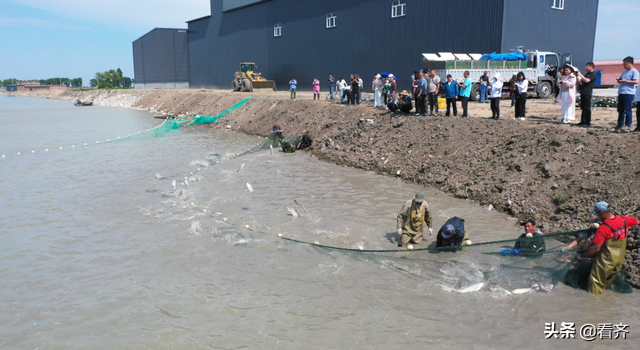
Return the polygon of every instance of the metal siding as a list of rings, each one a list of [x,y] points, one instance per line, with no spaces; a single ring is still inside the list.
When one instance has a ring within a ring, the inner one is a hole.
[[[134,71],[136,82],[145,84],[154,83],[163,83],[184,82],[188,82],[187,32],[182,32],[178,29],[172,29],[156,28],[140,38],[133,43],[134,49]]]
[[[501,47],[504,0],[455,0],[451,1],[433,0],[407,0],[407,16],[391,19],[391,0],[326,0],[321,2],[292,0],[271,1],[228,13],[222,13],[222,0],[211,0],[211,17],[189,23],[190,86],[228,88],[240,61],[255,61],[265,77],[275,79],[279,90],[287,89],[287,83],[293,76],[298,80],[300,89],[310,90],[313,78],[318,77],[323,83],[322,90],[327,91],[325,82],[329,73],[346,78],[352,73],[359,73],[365,83],[365,90],[370,91],[370,80],[375,73],[390,71],[398,76],[400,89],[410,88],[408,76],[422,67],[422,53],[446,51],[458,53],[482,53],[498,51]],[[325,28],[326,13],[337,12],[337,28]],[[282,22],[282,37],[273,37],[273,25]]]
[[[598,0],[565,0],[565,10],[552,9],[553,0],[507,0],[505,6],[505,26],[502,50],[506,51],[517,46],[523,46],[527,49],[535,49],[543,51],[552,51],[561,55],[565,53],[573,53],[574,65],[582,69],[586,63],[592,60],[593,56],[598,6]]]

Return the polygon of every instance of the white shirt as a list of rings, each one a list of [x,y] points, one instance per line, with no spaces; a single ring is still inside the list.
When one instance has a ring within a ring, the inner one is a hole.
[[[528,80],[526,79],[522,81],[516,81],[516,85],[518,88],[519,93],[526,93],[528,89]]]
[[[339,80],[337,83],[338,89],[341,91],[347,88],[347,85],[345,81],[343,80]]]
[[[491,98],[498,98],[502,96],[502,91],[503,85],[504,83],[500,80],[495,80],[497,81],[492,82],[490,87],[491,89]]]

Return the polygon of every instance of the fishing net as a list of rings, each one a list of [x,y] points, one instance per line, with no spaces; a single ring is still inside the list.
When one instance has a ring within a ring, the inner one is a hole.
[[[189,125],[201,125],[214,123],[226,114],[234,111],[243,105],[247,102],[251,100],[251,98],[247,98],[235,104],[221,113],[215,116],[195,116],[193,120]]]
[[[580,260],[566,273],[565,284],[577,289],[587,290],[588,284],[588,278],[591,272],[592,264],[590,261],[586,261]],[[626,271],[622,270],[617,275],[614,280],[606,289],[621,293],[633,293],[633,288],[627,281],[627,275]]]
[[[550,291],[558,282],[563,282],[572,287],[586,289],[586,279],[589,274],[591,263],[587,261],[576,261],[577,250],[562,251],[564,244],[560,240],[570,239],[586,230],[549,234],[543,236],[546,249],[535,253],[525,254],[518,250],[516,246],[526,246],[535,241],[539,241],[540,237],[514,239],[484,242],[465,246],[443,247],[436,248],[434,243],[423,242],[429,246],[416,246],[411,251],[404,248],[376,250],[364,249],[360,246],[346,248],[322,244],[317,241],[313,243],[286,237],[281,238],[287,241],[308,244],[320,249],[346,251],[352,254],[366,256],[366,260],[429,282],[437,284],[447,291],[463,293],[484,289],[503,294],[523,293],[535,291]],[[631,287],[625,280],[625,275],[620,273],[609,289],[625,293],[631,292]],[[577,270],[579,275],[567,274],[570,270]]]

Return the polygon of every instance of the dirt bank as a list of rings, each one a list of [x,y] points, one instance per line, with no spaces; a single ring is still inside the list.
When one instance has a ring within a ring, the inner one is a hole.
[[[527,102],[527,121],[512,120],[513,109],[509,108],[509,101],[502,101],[502,121],[486,119],[491,115],[488,104],[470,103],[470,118],[419,117],[396,114],[374,109],[371,104],[358,107],[343,106],[325,101],[313,101],[311,93],[300,92],[296,101],[288,100],[288,93],[260,92],[245,94],[214,90],[113,90],[107,91],[67,92],[49,98],[90,101],[97,105],[141,109],[190,115],[214,115],[246,97],[254,97],[251,102],[211,127],[225,128],[229,123],[235,131],[267,137],[274,122],[279,122],[285,129],[285,135],[294,135],[308,129],[315,140],[314,154],[325,161],[372,171],[440,189],[457,197],[472,200],[523,220],[534,217],[547,233],[584,228],[593,216],[587,213],[597,201],[606,200],[620,213],[640,217],[640,197],[637,182],[640,177],[640,133],[617,134],[612,131],[618,116],[614,108],[599,108],[594,113],[593,127],[589,129],[554,123],[560,117],[560,107],[551,100],[532,99]],[[640,287],[640,244],[637,226],[628,241],[626,269],[634,286]]]

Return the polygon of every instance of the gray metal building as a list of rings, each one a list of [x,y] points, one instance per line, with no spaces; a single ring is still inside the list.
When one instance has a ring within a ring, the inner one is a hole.
[[[133,45],[135,88],[189,88],[188,54],[187,45],[187,29],[155,28],[132,43]]]
[[[472,53],[506,52],[517,46],[561,53],[573,52],[575,65],[582,66],[592,59],[598,6],[598,0],[351,0],[303,1],[299,0],[211,0],[211,15],[188,22],[189,84],[195,88],[206,87],[229,88],[239,62],[256,62],[263,76],[276,81],[278,89],[285,90],[290,79],[295,76],[299,83],[298,88],[309,90],[315,76],[324,83],[329,73],[347,78],[350,73],[359,73],[365,82],[365,89],[370,90],[369,82],[375,73],[390,72],[399,77],[399,88],[409,88],[409,75],[422,67],[422,53],[437,52]],[[322,90],[328,91],[325,83]]]

